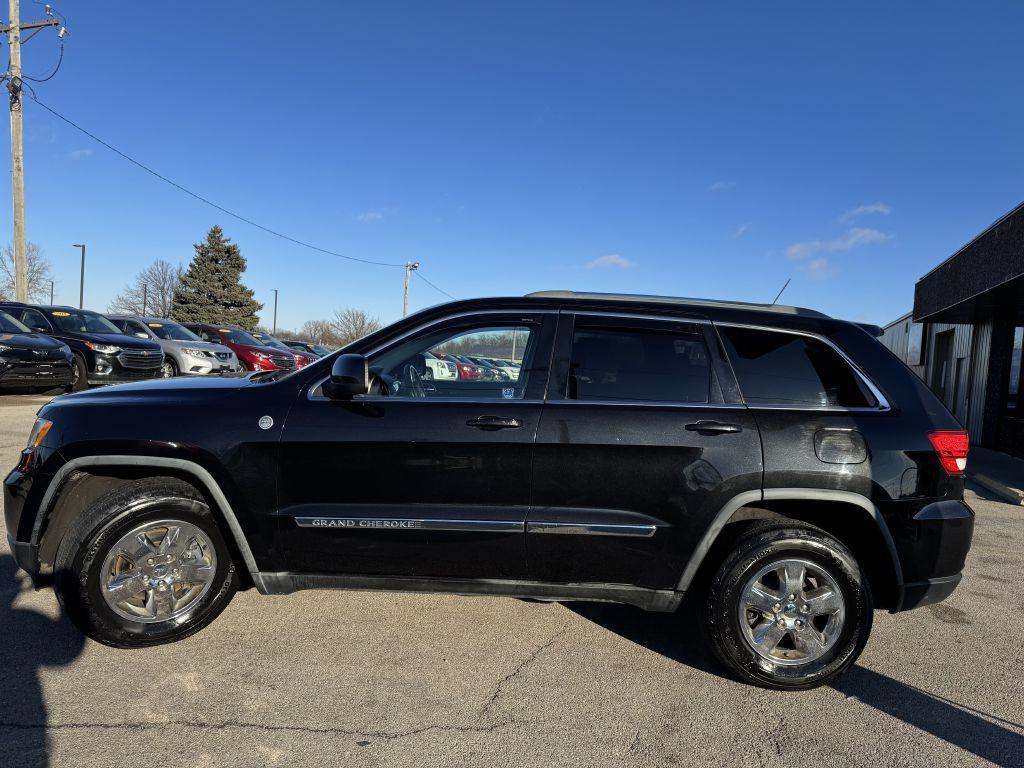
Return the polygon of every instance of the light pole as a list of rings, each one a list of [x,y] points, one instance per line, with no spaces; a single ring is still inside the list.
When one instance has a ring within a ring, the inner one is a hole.
[[[277,306],[278,304],[278,289],[272,289],[275,295],[274,298],[273,323],[272,335],[276,335]]]
[[[84,277],[85,269],[86,247],[86,243],[80,244],[73,244],[73,247],[80,248],[81,250],[81,260],[80,283],[80,296],[79,307],[80,309],[84,307]]]
[[[53,305],[54,295],[54,281],[50,279],[50,303],[51,307]]]
[[[404,293],[403,308],[403,317],[407,316],[408,312],[409,286],[411,272],[418,269],[419,262],[406,262],[405,267]]]

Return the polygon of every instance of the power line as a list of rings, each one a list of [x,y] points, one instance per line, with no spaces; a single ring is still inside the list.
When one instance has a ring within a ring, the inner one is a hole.
[[[303,247],[328,255],[355,262],[379,266],[404,268],[405,264],[377,261],[350,256],[329,250],[298,239],[258,223],[226,208],[168,178],[118,149],[42,102],[34,94],[29,93],[33,101],[59,119],[144,171],[193,198],[225,214],[274,236]]]
[[[414,274],[434,289],[450,299],[454,300],[457,298],[439,287],[423,276],[421,272],[418,269],[414,271]]]

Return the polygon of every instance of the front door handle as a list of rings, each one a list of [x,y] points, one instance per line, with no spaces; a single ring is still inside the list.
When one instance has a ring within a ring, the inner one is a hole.
[[[714,434],[737,433],[742,432],[742,426],[735,424],[731,424],[708,420],[701,420],[696,422],[684,425],[687,431],[693,431],[705,434]]]
[[[521,428],[522,422],[518,419],[513,417],[491,416],[480,416],[482,417],[472,418],[466,421],[466,425],[485,430],[493,430]]]

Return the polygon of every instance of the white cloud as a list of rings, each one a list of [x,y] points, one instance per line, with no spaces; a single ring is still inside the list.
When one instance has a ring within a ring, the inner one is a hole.
[[[69,158],[73,160],[78,160],[90,157],[94,154],[94,150],[91,148],[80,149],[74,150],[68,153]]]
[[[732,235],[732,238],[740,238],[750,230],[751,224],[749,223],[744,223],[738,227]]]
[[[384,220],[384,213],[381,211],[370,211],[361,213],[357,217],[357,219],[362,222],[378,222]]]
[[[818,280],[827,278],[833,276],[837,271],[832,265],[827,258],[822,257],[813,258],[801,267],[813,279]]]
[[[586,269],[615,268],[627,269],[636,266],[636,263],[618,254],[609,254],[595,259],[589,262],[585,265]]]
[[[728,190],[736,187],[737,183],[734,181],[726,181],[717,181],[711,184],[708,188],[709,191],[716,192]]]
[[[887,215],[891,213],[891,207],[882,202],[876,202],[874,203],[861,205],[846,211],[838,218],[839,222],[843,224],[849,224],[866,215],[876,214]]]
[[[890,239],[891,235],[875,229],[855,227],[847,230],[844,234],[837,238],[829,240],[818,240],[797,242],[787,247],[785,256],[793,261],[801,261],[821,253],[827,253],[844,252],[860,246],[878,243]]]

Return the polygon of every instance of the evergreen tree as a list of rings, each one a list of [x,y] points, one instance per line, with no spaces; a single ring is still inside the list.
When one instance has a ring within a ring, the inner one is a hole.
[[[173,317],[180,322],[196,322],[235,325],[247,330],[254,330],[258,323],[256,314],[264,306],[253,298],[253,291],[241,283],[241,274],[246,270],[246,262],[237,244],[233,244],[215,224],[208,233],[205,242],[194,245],[195,254],[174,295],[172,310]]]

